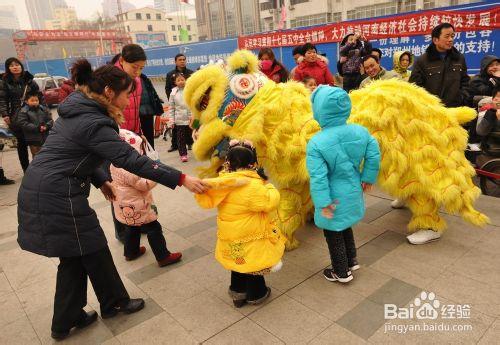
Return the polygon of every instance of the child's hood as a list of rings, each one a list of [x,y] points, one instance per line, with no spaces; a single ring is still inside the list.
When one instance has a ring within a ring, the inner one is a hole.
[[[314,119],[319,123],[322,128],[340,126],[345,124],[351,112],[351,101],[349,95],[341,88],[324,85],[320,85],[311,95],[311,99],[313,107]]]
[[[142,144],[143,140],[140,136],[129,130],[124,129],[120,129],[119,131],[119,135],[122,140],[126,142],[139,152],[141,154],[143,154],[142,148]]]
[[[399,73],[405,72],[413,65],[414,61],[414,56],[408,51],[396,51],[398,52],[394,53],[393,60],[393,69],[397,71]],[[410,56],[410,62],[408,67],[407,68],[403,68],[400,62],[401,56],[406,53]]]

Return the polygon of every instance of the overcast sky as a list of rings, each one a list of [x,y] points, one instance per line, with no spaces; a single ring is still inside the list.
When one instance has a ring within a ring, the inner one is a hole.
[[[68,6],[74,7],[76,11],[78,18],[83,19],[87,19],[91,18],[93,14],[97,11],[102,12],[102,0],[66,0]],[[29,21],[29,17],[26,9],[25,0],[0,0],[0,4],[5,5],[12,5],[15,7],[19,21],[20,21],[21,29],[31,29]],[[128,1],[138,8],[142,7],[149,6],[153,7],[154,0],[130,0]]]

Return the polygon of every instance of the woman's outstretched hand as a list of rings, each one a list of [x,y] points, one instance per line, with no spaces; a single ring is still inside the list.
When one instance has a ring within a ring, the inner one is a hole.
[[[116,197],[114,191],[114,189],[112,185],[109,181],[106,181],[100,188],[101,191],[105,197],[107,201],[115,201]]]
[[[208,190],[208,186],[201,179],[187,175],[186,176],[184,180],[183,185],[183,186],[189,190],[190,191],[197,194],[201,194],[207,191]]]

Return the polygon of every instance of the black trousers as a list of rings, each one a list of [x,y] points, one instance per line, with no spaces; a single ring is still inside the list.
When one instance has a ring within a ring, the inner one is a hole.
[[[187,154],[187,145],[192,145],[193,141],[192,138],[192,134],[191,130],[188,125],[176,125],[175,128],[177,128],[177,136],[178,140],[177,142],[177,146],[179,153],[180,156],[186,156]]]
[[[343,89],[347,92],[358,89],[362,80],[361,79],[361,74],[359,73],[348,73],[350,74],[345,73],[343,77]]]
[[[267,288],[264,277],[261,275],[254,275],[235,272],[236,271],[231,271],[231,281],[230,290],[239,293],[246,293],[247,300],[253,301],[258,299],[264,297],[267,292]]]
[[[132,257],[138,254],[140,249],[140,243],[141,233],[146,233],[147,235],[148,241],[157,261],[159,261],[167,257],[170,253],[167,248],[166,241],[162,231],[162,225],[157,221],[153,221],[153,222],[139,226],[125,226],[124,239],[124,256],[128,257]]]
[[[142,116],[141,114],[140,119],[141,127],[143,135],[144,135],[152,147],[154,148],[154,116],[152,115],[148,115]]]
[[[20,164],[24,173],[26,171],[29,165],[29,159],[28,146],[25,140],[24,133],[20,130],[17,130],[13,131],[15,136],[17,140],[17,151]]]
[[[172,129],[171,147],[176,150],[177,150],[178,146],[177,130],[177,126],[174,126]]]
[[[83,308],[87,303],[87,277],[89,278],[100,304],[101,313],[108,312],[114,308],[126,304],[130,299],[116,268],[109,249],[106,245],[106,248],[84,256],[59,258],[60,260],[58,267],[55,298],[54,301],[54,311],[52,323],[52,330],[58,332],[63,332],[67,331],[76,325],[85,315]]]
[[[356,249],[352,229],[351,227],[342,231],[336,231],[324,230],[324,234],[329,250],[332,266],[335,272],[338,276],[343,278],[347,277],[347,273],[352,265],[352,259],[356,258]]]

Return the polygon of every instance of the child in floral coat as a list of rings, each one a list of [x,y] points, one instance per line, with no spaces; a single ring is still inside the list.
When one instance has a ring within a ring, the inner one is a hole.
[[[182,253],[171,253],[167,248],[161,225],[157,219],[157,211],[152,194],[152,189],[156,186],[155,182],[140,177],[120,168],[111,165],[110,168],[116,198],[113,202],[114,212],[117,220],[121,223],[126,225],[124,243],[124,255],[127,261],[134,260],[143,255],[147,249],[140,245],[141,232],[147,233],[148,240],[159,266],[161,267],[178,262],[182,258]],[[125,129],[120,129],[120,137],[143,155],[145,152],[145,140],[133,132]]]

